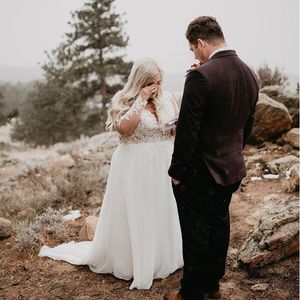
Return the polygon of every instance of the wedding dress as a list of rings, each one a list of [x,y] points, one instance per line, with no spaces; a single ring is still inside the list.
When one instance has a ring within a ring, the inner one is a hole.
[[[56,260],[62,260],[77,265],[88,265],[93,272],[102,273],[109,273],[119,278],[127,280],[134,279],[129,289],[149,289],[154,278],[164,278],[183,266],[182,249],[182,239],[176,203],[174,198],[170,179],[167,172],[169,167],[173,148],[173,139],[170,130],[165,130],[162,124],[176,116],[172,102],[172,97],[168,92],[164,92],[161,98],[162,106],[159,113],[159,122],[151,112],[142,107],[140,122],[131,134],[126,137],[120,137],[120,143],[112,158],[104,199],[94,237],[92,241],[76,242],[72,241],[52,248],[45,246],[41,248],[39,256],[46,256]]]

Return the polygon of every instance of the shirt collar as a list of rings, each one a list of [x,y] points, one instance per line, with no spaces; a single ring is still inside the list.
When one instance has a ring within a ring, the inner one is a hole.
[[[209,55],[209,58],[210,60],[212,56],[219,52],[224,51],[233,50],[233,49],[227,46],[223,47],[221,47],[215,50]]]

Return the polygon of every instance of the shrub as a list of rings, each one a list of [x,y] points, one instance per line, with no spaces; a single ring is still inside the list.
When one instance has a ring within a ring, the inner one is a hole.
[[[260,83],[260,87],[263,88],[264,86],[277,85],[284,87],[287,85],[287,80],[288,80],[287,76],[282,73],[284,72],[277,67],[276,66],[274,71],[272,71],[268,65],[264,63],[264,65],[260,67],[257,71],[258,78]]]
[[[64,234],[65,230],[64,224],[62,223],[62,219],[63,215],[62,211],[55,210],[49,207],[44,213],[38,216],[31,222],[27,220],[19,222],[16,226],[16,248],[19,250],[35,251],[38,248],[39,244],[44,242],[43,234],[47,234],[55,237],[59,237]]]

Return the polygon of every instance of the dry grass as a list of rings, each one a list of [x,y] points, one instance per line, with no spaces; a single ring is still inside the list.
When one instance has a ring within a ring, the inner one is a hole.
[[[24,220],[19,222],[15,227],[16,237],[15,236],[16,244],[16,249],[22,251],[36,251],[39,245],[44,242],[44,234],[50,235],[54,238],[63,235],[65,228],[62,222],[63,215],[63,211],[54,210],[49,206],[44,213],[36,217],[35,217],[33,221]]]
[[[50,149],[32,149],[33,153],[28,150],[18,153],[6,154],[8,153],[0,153],[6,157],[7,162],[11,161],[11,165],[8,167],[3,166],[0,170],[0,216],[18,221],[23,220],[32,220],[36,215],[44,212],[46,207],[51,207],[58,209],[69,207],[80,209],[84,211],[88,205],[88,201],[91,196],[99,198],[99,206],[104,193],[112,150],[117,143],[113,136],[112,141],[109,135],[105,134],[102,142],[102,136],[92,138],[88,141],[84,141],[82,146],[79,141],[73,144],[59,144]],[[15,161],[12,160],[14,156]]]

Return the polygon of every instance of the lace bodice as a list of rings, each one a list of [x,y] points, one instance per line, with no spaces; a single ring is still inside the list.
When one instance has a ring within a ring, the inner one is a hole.
[[[128,137],[120,136],[120,143],[129,144],[156,142],[168,140],[173,139],[173,137],[170,130],[165,130],[164,126],[166,122],[173,118],[176,114],[170,97],[172,97],[169,93],[165,92],[162,98],[162,106],[161,111],[159,115],[159,123],[154,115],[154,114],[144,108],[141,113],[140,121],[137,126],[134,130]]]

